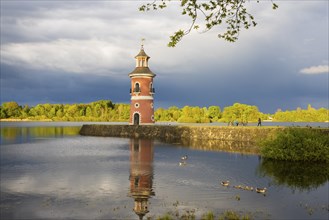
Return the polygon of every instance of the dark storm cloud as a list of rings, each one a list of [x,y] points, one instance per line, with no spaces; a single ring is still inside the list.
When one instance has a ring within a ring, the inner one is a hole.
[[[232,105],[236,102],[258,106],[261,111],[268,113],[274,113],[278,108],[285,109],[294,109],[298,107],[306,108],[308,103],[314,103],[314,107],[328,107],[328,74],[312,76],[299,74],[290,63],[278,62],[274,58],[270,59],[247,59],[245,62],[241,61],[237,62],[235,66],[226,66],[218,60],[218,68],[204,66],[203,70],[198,70],[193,73],[182,76],[173,74],[172,78],[159,75],[157,81],[159,89],[158,88],[157,98],[166,103],[170,103],[170,101],[175,105],[182,107],[185,105],[200,105],[201,102],[203,106],[218,105],[222,108]],[[266,56],[266,50],[256,52],[256,49],[253,53],[260,53],[257,57]],[[282,52],[289,54],[287,50]]]
[[[124,81],[111,78],[107,76],[95,76],[91,78],[90,75],[79,75],[70,73],[56,72],[49,73],[42,71],[33,71],[25,69],[17,69],[7,65],[1,65],[1,102],[16,101],[20,104],[27,104],[34,105],[40,103],[83,103],[90,102],[102,99],[110,99],[115,102],[129,102],[129,81]]]

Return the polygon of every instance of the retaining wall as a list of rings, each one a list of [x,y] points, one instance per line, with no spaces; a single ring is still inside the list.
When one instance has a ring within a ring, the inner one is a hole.
[[[274,127],[270,128],[248,127],[231,127],[209,126],[193,126],[147,125],[140,126],[136,125],[83,125],[80,131],[80,135],[95,136],[124,137],[137,138],[153,138],[166,141],[174,142],[176,141],[180,142],[181,139],[188,140],[216,140],[227,141],[250,142],[254,143],[266,137],[272,132],[279,129],[284,129]]]

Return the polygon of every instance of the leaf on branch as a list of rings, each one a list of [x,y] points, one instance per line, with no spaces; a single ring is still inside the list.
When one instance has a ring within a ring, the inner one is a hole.
[[[174,35],[170,36],[170,42],[168,43],[168,47],[175,47],[177,43],[181,40],[184,35],[185,35],[183,30],[180,30],[176,32],[175,31]]]
[[[145,11],[146,7],[147,6],[143,5],[139,7],[139,11]]]
[[[180,2],[181,14],[187,16],[191,19],[191,25],[186,31],[180,30],[174,33],[170,38],[169,47],[175,47],[179,41],[193,29],[197,30],[202,27],[205,30],[202,32],[206,32],[218,26],[222,25],[227,31],[223,34],[219,34],[218,37],[230,42],[235,42],[238,38],[240,32],[242,28],[247,29],[254,27],[258,24],[254,20],[254,16],[248,13],[247,7],[245,7],[247,0],[179,0]],[[138,8],[141,11],[145,11],[162,9],[167,7],[167,4],[172,0],[153,0],[152,3],[145,4]],[[273,10],[277,9],[278,5],[272,2],[275,0],[269,0],[273,3],[272,6]],[[201,26],[194,24],[197,23],[202,24]],[[255,0],[258,4],[260,0]],[[200,19],[204,22],[199,23]]]

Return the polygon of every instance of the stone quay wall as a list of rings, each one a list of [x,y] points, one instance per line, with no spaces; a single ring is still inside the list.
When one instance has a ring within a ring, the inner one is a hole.
[[[265,138],[273,132],[285,128],[279,127],[271,127],[267,128],[263,127],[234,127],[212,126],[197,126],[155,125],[87,125],[83,125],[80,131],[80,135],[91,136],[118,137],[139,138],[149,138],[172,142],[182,142],[182,140],[209,140],[228,141],[241,142],[256,143],[257,141]]]

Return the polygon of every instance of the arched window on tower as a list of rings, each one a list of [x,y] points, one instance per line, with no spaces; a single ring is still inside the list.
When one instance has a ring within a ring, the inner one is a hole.
[[[155,93],[155,89],[153,87],[153,83],[151,82],[149,86],[150,90],[150,94],[154,94]]]
[[[140,85],[139,83],[135,83],[134,92],[138,93],[141,92]]]

